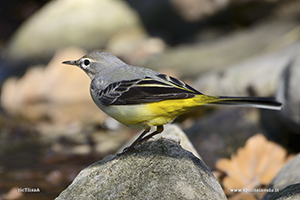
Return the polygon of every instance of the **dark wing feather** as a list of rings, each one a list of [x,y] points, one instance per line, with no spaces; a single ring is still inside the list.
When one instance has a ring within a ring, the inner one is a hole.
[[[182,99],[194,97],[197,94],[201,94],[201,93],[179,80],[172,77],[165,75],[161,74],[157,76],[162,79],[162,81],[156,80],[149,77],[142,79],[137,79],[128,81],[124,81],[113,83],[103,90],[97,93],[97,97],[101,102],[102,104],[107,106],[112,105],[130,105],[137,104],[158,102],[163,100],[176,99]]]

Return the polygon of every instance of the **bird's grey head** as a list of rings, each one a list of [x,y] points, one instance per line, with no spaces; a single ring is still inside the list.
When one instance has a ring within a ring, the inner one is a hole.
[[[63,64],[76,65],[78,66],[86,72],[91,79],[93,79],[97,73],[99,73],[101,70],[105,70],[105,68],[110,68],[119,66],[126,65],[125,63],[115,56],[107,52],[99,51],[94,51],[90,53],[77,60],[73,61],[64,61]]]

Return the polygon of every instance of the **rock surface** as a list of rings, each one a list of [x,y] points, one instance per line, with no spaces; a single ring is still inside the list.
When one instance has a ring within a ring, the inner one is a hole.
[[[168,140],[162,139],[151,142],[148,142],[136,147],[136,150],[124,156],[115,156],[111,155],[93,164],[80,172],[71,185],[58,196],[55,200],[70,199],[156,199],[226,199],[221,187],[209,169],[197,158],[191,153],[185,150],[178,144]]]
[[[164,125],[164,131],[161,133],[150,138],[149,141],[151,141],[156,140],[161,138],[174,141],[174,142],[179,143],[181,144],[182,148],[189,151],[195,155],[197,157],[202,160],[200,156],[187,136],[178,125],[174,124],[168,124]],[[119,149],[118,153],[120,153],[122,152],[124,148],[131,145],[138,137],[141,133],[141,132],[137,134],[124,145]],[[151,133],[153,129],[151,129]]]
[[[214,1],[206,0],[171,0],[170,2],[174,8],[178,13],[185,21],[192,22],[199,21],[202,19],[215,14],[219,11],[222,10],[228,6],[229,2],[229,0],[218,0]]]
[[[290,185],[285,188],[279,192],[277,193],[273,193],[273,195],[266,199],[264,197],[264,200],[293,200],[300,199],[300,185],[299,183],[297,184]]]
[[[279,88],[278,87],[277,95],[279,99],[283,104],[282,109],[282,115],[284,119],[284,122],[287,128],[294,133],[300,134],[300,86],[299,88],[300,82],[300,78],[299,80],[300,74],[300,43],[298,43],[297,48],[294,48],[295,55],[292,61],[285,69],[282,75]]]
[[[218,38],[211,41],[208,40],[202,43],[184,44],[174,47],[155,57],[150,59],[146,62],[145,67],[156,69],[173,68],[171,69],[181,70],[182,76],[193,76],[212,70],[219,70],[228,68],[232,65],[256,56],[261,56],[261,55],[271,51],[275,52],[287,44],[275,44],[273,43],[289,32],[296,26],[293,22],[281,21],[271,22],[267,24],[257,25],[246,30],[239,30],[232,33]]]
[[[211,168],[215,167],[215,162],[221,158],[228,157],[236,152],[238,148],[242,147],[245,143],[247,139],[254,135],[258,133],[263,132],[262,128],[259,124],[260,115],[258,110],[254,108],[224,107],[226,106],[220,108],[216,111],[200,120],[195,121],[195,123],[189,128],[183,131],[188,135],[190,140],[198,152],[201,152],[201,156],[204,162]],[[203,108],[199,108],[198,110],[208,108],[207,107]]]
[[[53,1],[49,2],[41,9],[37,12],[21,26],[11,39],[5,52],[5,57],[8,62],[18,64],[23,61],[42,60],[47,59],[54,54],[57,49],[73,45],[85,48],[89,50],[103,48],[109,38],[114,34],[126,29],[134,27],[141,26],[137,14],[123,1],[93,0],[89,1],[79,0],[73,1],[63,0],[61,1]]]
[[[300,154],[296,156],[285,165],[283,167],[272,181],[268,187],[268,188],[279,189],[283,195],[287,197],[288,192],[283,192],[283,190],[289,191],[294,190],[297,188],[297,193],[298,197],[299,197],[300,193],[300,186],[298,186],[293,184],[296,184],[300,182],[300,170],[299,172],[300,166]],[[274,196],[272,195],[279,195],[277,194],[271,193],[267,193],[264,197],[263,199],[266,200],[272,197]],[[287,198],[283,198],[281,199],[286,199]],[[299,199],[299,198],[295,198],[295,199]],[[287,187],[291,186],[290,188]],[[294,185],[295,186],[293,186],[290,185]],[[273,198],[273,199],[277,199],[275,198]],[[277,198],[279,199],[280,199],[282,198]]]
[[[231,95],[254,96],[275,96],[278,87],[278,83],[280,79],[282,73],[284,69],[292,63],[295,57],[295,52],[299,52],[300,42],[283,49],[276,52],[270,53],[255,57],[251,59],[241,62],[235,64],[226,69],[221,70],[217,70],[199,77],[195,83],[193,84],[195,88],[204,93],[207,93],[213,95]]]

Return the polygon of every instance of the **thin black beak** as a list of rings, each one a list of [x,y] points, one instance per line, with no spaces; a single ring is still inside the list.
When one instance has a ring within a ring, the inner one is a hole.
[[[74,61],[67,61],[61,62],[64,64],[73,65],[77,65],[77,61],[76,60]]]

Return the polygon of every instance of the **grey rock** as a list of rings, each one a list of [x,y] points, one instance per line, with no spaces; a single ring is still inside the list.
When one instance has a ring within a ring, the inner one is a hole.
[[[58,196],[55,200],[70,199],[173,199],[226,199],[221,187],[209,169],[197,158],[191,153],[183,149],[179,144],[164,139],[160,139],[155,141],[145,143],[139,146],[132,152],[124,156],[115,156],[111,155],[106,157],[102,160],[95,163],[80,172],[71,185]]]
[[[207,41],[207,38],[214,38],[213,41],[220,39],[215,36],[228,34],[228,30],[244,28],[250,24],[252,25],[259,21],[264,21],[265,17],[270,15],[275,9],[277,15],[282,12],[281,10],[287,11],[282,16],[282,18],[288,18],[285,16],[292,16],[288,19],[297,19],[299,7],[296,3],[288,8],[285,8],[284,4],[282,3],[278,5],[278,1],[260,0],[205,0],[153,0],[149,1],[131,0],[126,0],[139,14],[150,34],[158,35],[170,44],[179,44],[186,41],[190,42],[194,40],[195,34],[199,35],[206,45]],[[270,36],[274,32],[269,31],[265,36]],[[261,43],[256,41],[252,43],[254,44]],[[247,52],[247,47],[244,48]],[[284,2],[284,0],[280,0],[279,1]]]
[[[300,154],[297,154],[295,157],[286,164],[283,167],[278,173],[272,181],[268,187],[269,188],[271,188],[276,189],[280,191],[284,189],[285,187],[287,190],[287,186],[292,185],[298,183],[300,183]],[[271,193],[267,193],[264,197],[263,199],[266,200],[268,199],[273,195],[275,194]],[[298,197],[300,194],[300,186],[298,185],[299,186],[293,185],[298,188],[297,191]],[[289,192],[291,189],[292,188],[289,188]]]
[[[261,96],[275,96],[279,83],[281,75],[284,69],[291,64],[294,58],[295,54],[299,49],[300,44],[299,42],[290,46],[279,51],[255,57],[246,61],[234,64],[227,69],[213,71],[204,75],[199,77],[193,85],[197,89],[202,92],[207,94],[218,95],[224,95]]]
[[[42,60],[48,59],[57,49],[73,45],[82,47],[89,50],[103,48],[107,41],[113,34],[132,27],[141,26],[137,14],[123,1],[117,0],[113,1],[97,0],[92,0],[88,1],[82,0],[77,0],[69,1],[65,0],[63,1],[50,1],[42,8],[23,23],[11,39],[4,53],[4,57],[7,61],[19,63],[23,61]]]
[[[256,96],[267,97],[271,96],[276,97],[277,100],[283,104],[282,108],[280,112],[274,112],[266,110],[261,110],[261,123],[265,133],[269,139],[273,140],[290,149],[296,152],[300,150],[299,144],[300,140],[300,94],[299,88],[300,82],[300,56],[299,52],[300,48],[300,42],[295,42],[295,43],[279,51],[256,57],[234,65],[227,69],[223,70],[216,70],[199,77],[192,85],[198,90],[209,95],[232,96]]]
[[[214,1],[206,0],[171,0],[170,2],[175,9],[178,13],[185,21],[192,22],[200,21],[201,20],[214,15],[220,11],[228,7],[229,3],[229,0],[218,0]]]
[[[258,133],[264,132],[264,130],[260,123],[260,113],[258,109],[253,108],[231,107],[227,107],[223,106],[209,115],[204,117],[197,121],[190,127],[184,131],[187,135],[197,151],[201,153],[202,160],[211,168],[214,167],[217,160],[225,157],[229,157],[236,152],[239,148],[243,147],[248,138]],[[268,111],[272,113],[269,115],[274,115],[274,111]],[[204,108],[198,108],[201,109],[206,109]]]
[[[291,58],[280,74],[277,86],[276,93],[276,97],[278,101],[282,102],[282,110],[278,113],[276,121],[270,121],[266,123],[273,126],[272,130],[272,134],[270,134],[270,139],[271,139],[290,149],[291,151],[298,152],[300,151],[300,145],[299,147],[300,139],[300,91],[299,87],[300,83],[300,43],[298,42],[289,48]],[[270,75],[264,77],[269,80],[273,73],[270,71]],[[278,55],[279,58],[283,55]]]
[[[290,185],[285,188],[277,193],[278,192],[272,193],[272,195],[266,199],[265,197],[263,200],[295,200],[300,199],[300,183],[296,184]]]
[[[153,137],[154,138],[149,140],[156,140],[160,138],[164,138],[175,142],[179,144],[186,150],[191,152],[192,153],[197,157],[202,160],[198,152],[194,147],[190,140],[189,139],[186,134],[178,125],[174,124],[166,124],[168,125],[164,125],[164,131],[160,134]]]
[[[294,133],[300,134],[300,78],[300,42],[297,47],[299,47],[294,49],[295,55],[293,61],[286,67],[281,77],[280,86],[278,87],[277,94],[278,99],[283,103],[282,109],[281,113],[284,121],[283,122],[288,129]]]
[[[169,68],[177,70],[181,72],[182,76],[193,76],[213,70],[219,70],[228,68],[235,64],[256,56],[264,54],[267,52],[272,52],[276,51],[284,46],[284,44],[275,45],[273,42],[278,40],[284,35],[299,25],[290,21],[279,21],[260,24],[251,28],[237,31],[221,37],[191,45],[180,45],[175,48],[172,48],[166,51],[162,54],[155,57],[151,57],[144,66],[155,69]]]
[[[202,160],[200,156],[187,136],[178,125],[174,124],[167,124],[165,125],[164,126],[164,130],[162,133],[158,134],[148,140],[150,141],[157,140],[161,138],[167,139],[176,143],[181,144],[181,145],[184,149],[189,151],[195,155],[197,157]],[[142,132],[140,132],[119,149],[118,153],[120,153],[124,150],[123,149],[131,145],[138,137]],[[154,131],[154,127],[150,132]]]

